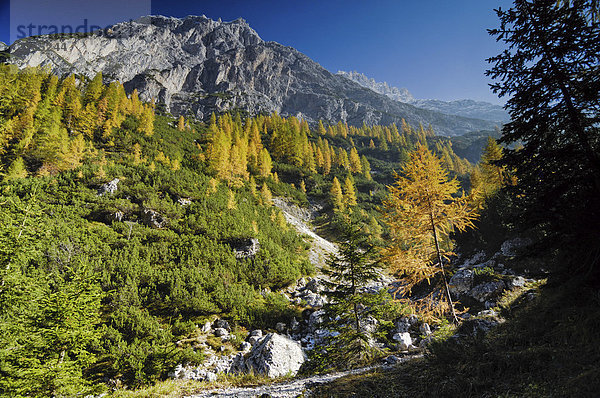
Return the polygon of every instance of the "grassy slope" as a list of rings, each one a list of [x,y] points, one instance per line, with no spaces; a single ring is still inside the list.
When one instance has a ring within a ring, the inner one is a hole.
[[[313,395],[317,397],[534,397],[598,397],[600,393],[600,296],[596,290],[586,287],[581,283],[571,282],[564,285],[545,286],[539,289],[534,299],[528,301],[526,293],[516,299],[510,308],[504,309],[503,315],[508,319],[484,338],[472,338],[459,344],[451,340],[434,346],[426,358],[401,365],[391,370],[381,371],[340,379],[328,385],[317,388]]]

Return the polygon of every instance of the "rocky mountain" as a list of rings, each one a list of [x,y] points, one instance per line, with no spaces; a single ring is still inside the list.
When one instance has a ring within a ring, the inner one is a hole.
[[[409,103],[420,108],[448,114],[480,119],[501,122],[506,122],[510,120],[508,113],[501,106],[482,101],[478,101],[467,99],[448,101],[424,99],[417,99]]]
[[[5,51],[8,47],[4,42],[0,42],[0,51]]]
[[[189,16],[182,19],[159,16],[153,16],[115,25],[111,28],[85,35],[39,36],[18,40],[10,46],[10,61],[20,67],[33,66],[47,66],[60,75],[75,73],[91,77],[101,70],[107,80],[120,80],[130,92],[136,88],[143,100],[158,99],[173,114],[192,114],[199,118],[206,118],[213,112],[241,109],[251,114],[276,111],[281,114],[298,116],[313,122],[320,119],[333,122],[342,121],[353,125],[398,123],[403,118],[412,125],[432,125],[437,134],[452,136],[472,131],[494,128],[494,122],[443,114],[396,101],[364,87],[340,75],[334,75],[295,49],[273,42],[266,42],[242,19],[229,22],[215,21],[203,16]]]
[[[444,101],[432,99],[415,99],[409,91],[405,88],[400,88],[389,86],[387,82],[376,82],[375,80],[355,71],[351,72],[338,71],[337,74],[345,77],[363,86],[397,101],[408,103],[422,109],[425,109],[446,114],[486,120],[496,122],[505,122],[509,120],[509,115],[501,106],[482,101],[476,101],[468,99],[449,101]]]
[[[363,86],[368,88],[376,92],[387,96],[397,101],[406,103],[410,103],[415,100],[412,94],[405,88],[390,87],[387,82],[377,82],[373,79],[361,73],[354,71],[347,72],[343,71],[338,71],[337,74],[345,77],[358,83]]]

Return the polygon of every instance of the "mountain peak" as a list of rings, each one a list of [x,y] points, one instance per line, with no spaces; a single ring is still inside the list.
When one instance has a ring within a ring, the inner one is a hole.
[[[415,99],[407,89],[390,86],[385,82],[378,82],[361,73],[354,71],[350,72],[338,71],[338,74],[378,93],[397,101],[408,103],[417,107],[450,115],[481,119],[496,122],[504,122],[509,120],[508,114],[501,106],[482,101],[477,101],[469,99],[465,99],[450,101],[444,101],[433,99]]]
[[[174,115],[192,115],[203,120],[211,114],[241,109],[250,114],[277,112],[282,115],[302,117],[309,122],[322,120],[334,123],[341,121],[351,125],[400,123],[403,118],[411,125],[431,124],[439,135],[455,135],[473,131],[493,128],[494,124],[481,120],[442,115],[399,102],[365,88],[349,79],[334,75],[295,49],[272,42],[266,42],[241,18],[228,22],[190,15],[184,18],[148,16],[137,20],[116,24],[112,28],[86,35],[40,36],[17,40],[10,48],[10,61],[20,67],[35,66],[48,66],[57,75],[79,74],[91,77],[101,71],[106,79],[121,81],[129,92],[137,89],[142,100],[155,99]],[[412,98],[409,92],[383,85],[388,91]]]
[[[410,92],[405,88],[400,88],[389,86],[387,82],[378,82],[374,79],[368,77],[364,74],[354,71],[347,72],[345,71],[338,71],[337,74],[345,77],[360,84],[365,87],[369,88],[376,92],[387,96],[397,101],[408,103],[415,99]]]

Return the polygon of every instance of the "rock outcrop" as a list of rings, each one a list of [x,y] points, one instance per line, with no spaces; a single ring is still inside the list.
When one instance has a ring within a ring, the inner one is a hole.
[[[284,336],[274,333],[269,333],[261,340],[254,345],[247,357],[240,357],[239,361],[235,366],[237,371],[247,372],[252,371],[256,374],[261,374],[271,378],[289,375],[296,375],[298,371],[306,359],[306,357],[299,343]]]
[[[260,244],[257,238],[242,238],[240,239],[231,240],[230,244],[234,251],[235,257],[239,259],[252,258],[257,254],[260,249]]]
[[[116,178],[106,183],[102,185],[101,185],[98,191],[98,196],[103,196],[101,195],[107,194],[111,195],[118,191],[118,183],[120,182],[119,178]]]
[[[166,225],[167,221],[161,214],[154,210],[146,208],[142,210],[141,216],[141,220],[143,224],[149,227],[158,229],[162,228]]]
[[[70,35],[61,37],[39,36],[18,40],[10,46],[10,61],[20,67],[35,66],[47,66],[60,76],[74,73],[91,77],[101,70],[107,80],[117,80],[123,83],[128,91],[138,90],[141,98],[148,101],[154,98],[166,105],[167,110],[176,115],[192,114],[201,119],[206,119],[212,113],[242,108],[251,114],[275,111],[283,115],[299,116],[311,122],[321,119],[333,122],[342,121],[352,125],[400,123],[403,118],[412,125],[432,125],[436,133],[442,135],[458,135],[466,132],[493,128],[495,123],[481,120],[441,114],[396,101],[362,86],[342,76],[334,75],[295,49],[273,42],[266,42],[242,19],[229,22],[215,21],[203,16],[189,16],[182,19],[158,16],[154,16],[115,25],[109,29],[85,35]]]

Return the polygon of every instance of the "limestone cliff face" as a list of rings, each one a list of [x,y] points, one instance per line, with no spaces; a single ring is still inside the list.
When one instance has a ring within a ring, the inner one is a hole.
[[[332,122],[343,121],[352,125],[387,124],[405,119],[412,125],[431,124],[437,133],[443,135],[457,135],[470,131],[494,128],[494,123],[486,121],[442,114],[394,101],[339,75],[334,75],[295,49],[272,42],[266,42],[242,19],[229,22],[214,21],[203,16],[189,16],[183,19],[154,16],[119,24],[107,30],[87,35],[72,35],[60,37],[40,36],[18,40],[10,46],[11,61],[20,67],[33,66],[48,66],[56,73],[62,75],[74,73],[92,76],[101,70],[107,80],[120,80],[130,92],[137,88],[142,99],[149,100],[153,98],[165,104],[172,114],[192,114],[199,118],[206,118],[213,112],[242,109],[251,114],[276,111],[283,115],[301,116],[311,122],[321,119]]]

